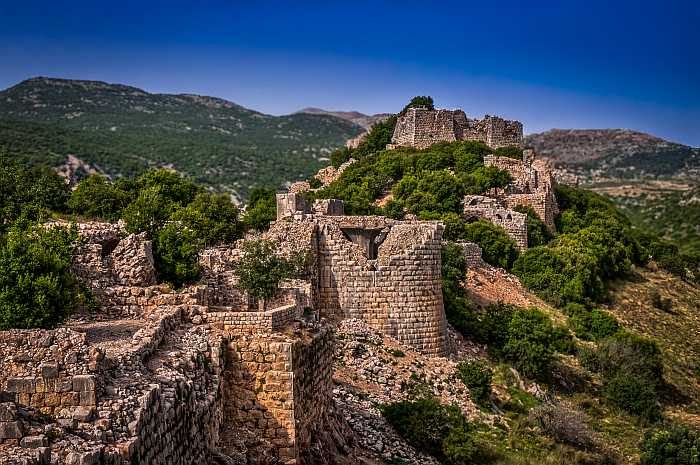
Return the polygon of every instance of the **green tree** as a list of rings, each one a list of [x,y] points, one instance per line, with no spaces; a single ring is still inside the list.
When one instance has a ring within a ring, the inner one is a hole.
[[[527,207],[518,205],[514,209],[515,211],[527,214],[528,248],[536,247],[546,245],[552,240],[553,235],[547,226],[531,207]]]
[[[399,115],[405,114],[409,108],[418,107],[425,107],[431,110],[435,110],[433,98],[429,96],[414,96],[410,101],[402,110]]]
[[[69,192],[68,186],[63,179],[50,169],[43,167],[28,169],[23,168],[11,161],[0,158],[0,230],[20,218],[26,221],[44,220],[49,217],[51,211],[65,211]]]
[[[277,210],[275,189],[258,187],[252,190],[247,210],[244,218],[244,222],[247,228],[259,231],[263,231],[268,229],[271,221],[276,220]]]
[[[197,236],[196,232],[179,222],[171,222],[156,231],[153,236],[153,250],[155,266],[158,274],[159,282],[167,282],[178,288],[195,282],[199,279],[201,270],[198,261],[198,254],[201,247],[202,239]]]
[[[641,450],[640,465],[700,465],[700,434],[682,425],[673,424],[667,428],[651,430],[646,433],[641,445]]]
[[[303,257],[285,258],[278,254],[275,243],[263,239],[258,240],[248,240],[243,243],[243,255],[236,267],[236,275],[239,279],[238,286],[246,291],[251,295],[261,301],[263,307],[264,301],[275,296],[278,292],[281,281],[292,277],[300,272],[303,266]]]
[[[491,384],[493,376],[492,371],[486,363],[482,361],[463,361],[458,363],[457,368],[459,377],[465,385],[469,388],[472,398],[478,403],[483,405],[488,401],[491,391]]]
[[[67,205],[71,212],[90,218],[104,219],[110,221],[116,221],[120,216],[121,212],[133,199],[129,192],[120,189],[108,181],[106,177],[99,175],[92,175],[80,182],[70,196]]]
[[[177,209],[171,216],[171,220],[180,223],[185,227],[190,230],[201,248],[222,243],[231,243],[243,236],[243,225],[239,218],[239,209],[231,200],[229,196],[224,194],[218,195],[201,193],[196,196],[192,202],[185,206]]]
[[[510,270],[518,257],[518,251],[515,243],[500,226],[495,225],[488,221],[480,220],[469,224],[465,227],[460,239],[476,243],[481,247],[483,259],[488,263]]]

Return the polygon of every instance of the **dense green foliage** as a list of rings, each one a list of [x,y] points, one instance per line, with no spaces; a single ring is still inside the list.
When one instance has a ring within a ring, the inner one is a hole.
[[[170,166],[219,191],[233,191],[245,199],[251,187],[257,185],[281,186],[286,181],[304,179],[324,165],[322,159],[327,150],[343,145],[346,140],[359,134],[363,130],[353,123],[333,116],[302,113],[280,116],[265,115],[216,98],[187,95],[150,94],[131,87],[86,81],[54,80],[40,78],[25,81],[0,93],[0,151],[5,148],[9,156],[29,165],[40,164],[58,166],[64,163],[68,154],[74,154],[82,160],[98,166],[111,176],[136,177],[155,167]]]
[[[65,211],[69,194],[69,190],[64,181],[51,170],[41,167],[29,169],[24,169],[0,155],[0,232],[10,224],[16,220],[31,221],[47,219],[51,211]]]
[[[205,247],[222,243],[230,243],[242,237],[244,228],[239,216],[239,211],[228,195],[206,194],[201,186],[173,171],[167,170],[151,170],[135,180],[120,179],[113,183],[100,176],[91,176],[79,183],[67,203],[69,210],[89,218],[113,220],[120,218],[126,221],[126,230],[131,233],[145,232],[153,242],[153,253],[159,280],[179,287],[196,281],[199,276],[198,253]]]
[[[480,220],[470,223],[461,223],[461,228],[455,232],[456,227],[450,231],[446,238],[452,240],[462,240],[476,243],[482,248],[482,257],[487,263],[510,270],[518,255],[517,246],[504,229],[486,220]]]
[[[600,341],[594,354],[583,359],[589,368],[601,372],[604,380],[603,395],[614,405],[647,420],[657,420],[660,416],[660,408],[658,404],[659,390],[664,387],[661,351],[653,340],[648,339],[623,331],[619,331],[613,335]]]
[[[607,280],[626,275],[633,263],[641,264],[645,260],[642,248],[632,232],[628,220],[606,199],[591,192],[561,186],[556,189],[561,213],[557,219],[558,236],[546,246],[534,247],[521,254],[513,266],[513,271],[527,287],[551,303],[562,306],[570,302],[581,303],[592,303],[603,297]]]
[[[493,377],[492,371],[485,362],[475,360],[458,362],[457,368],[459,377],[462,381],[469,389],[472,399],[479,404],[485,404],[488,400],[491,393],[491,384]]]
[[[612,336],[621,329],[618,323],[612,315],[600,309],[590,309],[583,305],[574,303],[570,303],[564,308],[564,312],[569,318],[569,322],[577,337],[586,340],[597,340]]]
[[[517,206],[514,209],[515,211],[527,214],[527,223],[528,245],[530,248],[547,245],[552,240],[553,234],[546,225],[539,217],[531,207]]]
[[[305,257],[300,255],[289,258],[284,257],[277,253],[276,243],[260,239],[261,240],[246,240],[243,246],[243,256],[236,267],[236,275],[239,279],[238,286],[246,291],[254,297],[264,300],[275,296],[278,291],[281,281],[293,277],[302,271],[305,263]]]
[[[70,271],[71,255],[76,239],[76,233],[59,228],[46,229],[40,226],[33,227],[16,224],[4,235],[0,235],[0,330],[15,328],[52,328],[61,322],[82,303],[90,299]]]
[[[487,344],[492,355],[510,363],[527,376],[535,378],[544,378],[551,360],[556,352],[568,353],[574,349],[570,334],[563,328],[555,327],[549,317],[536,308],[526,309],[504,304],[489,305],[483,309],[476,309],[466,297],[462,286],[465,278],[466,264],[461,247],[451,242],[443,246],[442,261],[443,293],[446,316],[451,325],[465,335],[479,342]]]
[[[271,188],[263,188],[259,187],[252,190],[244,219],[245,224],[247,228],[259,231],[268,230],[270,222],[276,220],[276,197],[275,190]]]
[[[433,456],[446,465],[467,465],[472,463],[480,457],[480,449],[475,440],[475,435],[472,427],[463,415],[458,407],[442,405],[438,400],[432,397],[426,397],[413,401],[403,401],[381,407],[382,414],[402,438],[417,449]]]
[[[647,432],[641,446],[641,450],[640,465],[696,465],[700,464],[700,434],[684,426],[678,425],[672,425],[667,429],[660,429]]]

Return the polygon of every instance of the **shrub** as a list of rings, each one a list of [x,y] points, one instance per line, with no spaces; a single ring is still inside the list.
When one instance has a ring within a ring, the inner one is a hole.
[[[276,220],[276,197],[275,190],[271,188],[256,188],[251,191],[248,207],[244,218],[244,222],[247,228],[259,231],[268,230],[270,222]]]
[[[4,237],[0,237],[0,330],[15,328],[52,328],[60,323],[88,298],[86,292],[70,271],[72,249],[78,233],[59,228],[47,229],[40,227],[24,230],[15,225]]]
[[[641,447],[640,465],[697,465],[700,461],[700,435],[696,432],[684,426],[678,425],[672,425],[667,429],[660,429],[647,432],[642,442]]]
[[[668,313],[672,311],[673,304],[671,299],[663,298],[661,294],[658,290],[653,290],[650,294],[650,301],[652,306],[658,309]]]
[[[516,206],[514,210],[518,212],[527,214],[527,223],[528,245],[529,248],[546,245],[552,240],[553,236],[546,224],[543,222],[531,207]]]
[[[615,374],[610,378],[606,378],[603,388],[603,393],[607,400],[616,406],[630,413],[634,414],[651,421],[657,420],[660,416],[660,409],[657,403],[657,394],[653,384],[650,384],[647,379],[625,371],[624,370]]]
[[[591,449],[595,447],[596,443],[595,438],[587,423],[587,419],[585,414],[560,403],[545,403],[536,407],[531,410],[530,416],[538,425],[544,434],[551,437],[558,442],[571,445],[583,449]]]
[[[500,147],[494,150],[496,155],[501,156],[522,160],[523,156],[523,149],[517,146],[506,146],[504,147]]]
[[[443,406],[439,401],[432,397],[425,397],[414,401],[405,401],[382,406],[381,410],[383,415],[401,437],[418,450],[429,454],[446,464],[453,465],[465,465],[471,463],[478,455],[479,449],[476,445],[472,428],[457,406]]]
[[[478,341],[488,344],[490,352],[495,356],[509,362],[526,376],[541,379],[545,376],[549,364],[555,352],[570,352],[573,348],[571,337],[565,329],[555,327],[548,316],[536,308],[525,309],[505,304],[491,304],[479,313],[473,326],[475,330],[474,335]]]
[[[603,394],[610,403],[622,409],[651,421],[657,420],[660,416],[660,410],[657,400],[658,389],[663,386],[663,368],[660,350],[654,341],[622,331],[620,331],[613,336],[600,341],[594,358],[590,358],[587,362],[591,367],[600,371],[604,378]]]
[[[464,384],[469,388],[472,397],[478,404],[484,404],[489,398],[491,391],[491,385],[493,374],[491,370],[486,363],[479,361],[462,361],[457,365],[458,375]]]
[[[488,221],[480,220],[466,226],[463,233],[460,238],[461,239],[476,243],[481,247],[483,259],[488,263],[510,270],[518,257],[518,251],[515,243],[502,228]]]
[[[110,221],[114,221],[119,218],[122,210],[133,200],[129,192],[124,191],[109,182],[106,177],[99,175],[92,175],[79,183],[69,198],[67,205],[71,212],[90,218],[104,219]]]
[[[30,221],[42,220],[48,217],[51,211],[64,211],[69,194],[69,190],[64,180],[51,170],[47,168],[41,168],[25,169],[20,167],[13,162],[0,157],[0,232],[18,219]]]
[[[515,311],[508,329],[508,337],[502,351],[504,358],[512,363],[520,372],[529,377],[540,378],[544,376],[555,351],[557,336],[549,318],[541,312],[535,309]]]
[[[153,240],[153,254],[159,281],[171,283],[175,288],[198,281],[201,271],[198,262],[198,254],[200,241],[193,230],[178,222],[171,222],[154,233]]]
[[[475,334],[479,326],[474,309],[464,294],[463,282],[466,277],[466,263],[461,246],[449,241],[442,249],[442,288],[445,311],[447,319],[452,326],[465,335],[471,335]]]
[[[243,226],[239,219],[239,209],[227,195],[216,195],[203,193],[197,195],[192,202],[185,206],[177,209],[171,216],[171,220],[180,223],[192,232],[193,237],[200,248],[223,243],[231,243],[243,236]]]
[[[568,304],[563,311],[570,317],[569,321],[576,335],[580,338],[586,340],[597,340],[612,336],[621,329],[616,319],[611,315],[603,310],[595,309],[590,310],[584,306],[579,304]]]

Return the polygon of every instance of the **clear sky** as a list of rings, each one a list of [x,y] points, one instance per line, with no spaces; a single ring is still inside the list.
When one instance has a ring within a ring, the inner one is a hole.
[[[463,108],[471,117],[493,114],[523,121],[527,133],[554,128],[595,128],[618,127],[637,129],[689,145],[700,146],[700,1],[607,0],[526,2],[512,0],[482,1],[271,1],[179,1],[158,2],[58,0],[48,2],[0,0],[0,89],[37,75],[125,83],[153,92],[184,92],[218,96],[266,113],[286,114],[308,106],[373,113],[398,111],[413,95],[432,95],[440,108]]]

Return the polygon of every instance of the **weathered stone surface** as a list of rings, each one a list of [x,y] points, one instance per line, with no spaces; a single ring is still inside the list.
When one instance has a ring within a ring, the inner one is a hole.
[[[509,121],[498,117],[487,115],[481,120],[468,119],[462,110],[432,110],[422,107],[414,107],[398,118],[389,149],[401,146],[413,147],[423,149],[442,141],[470,140],[481,141],[494,148],[509,146],[522,146],[523,132],[523,125],[517,121]]]

